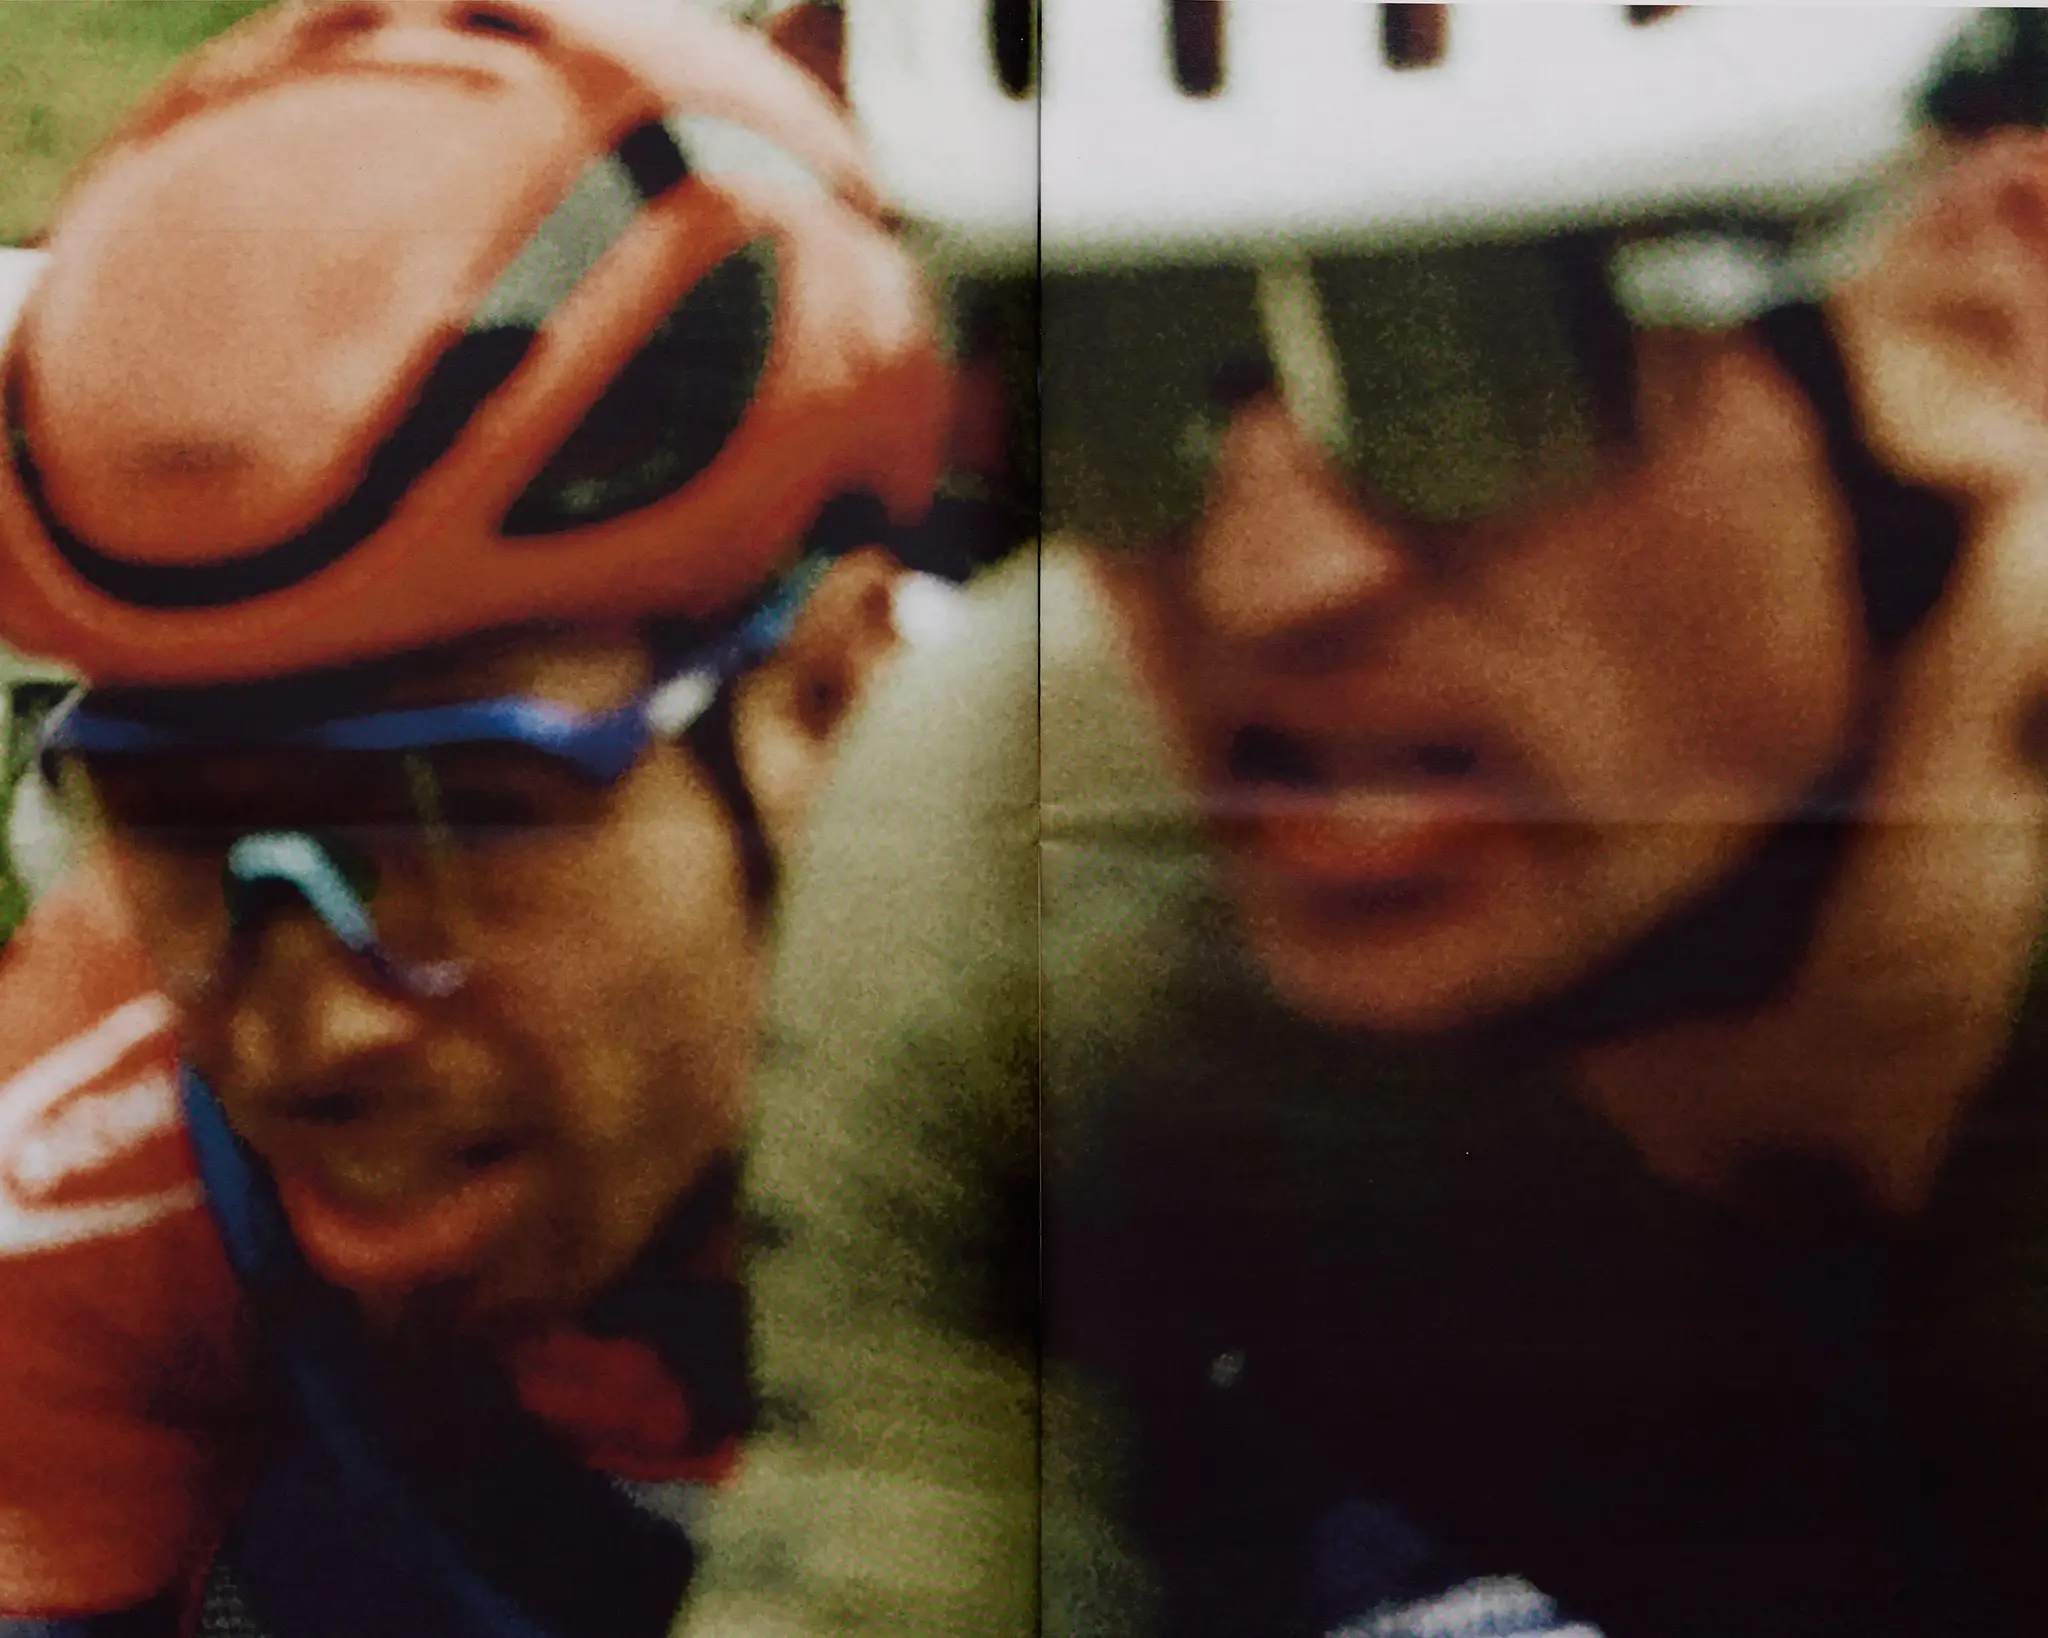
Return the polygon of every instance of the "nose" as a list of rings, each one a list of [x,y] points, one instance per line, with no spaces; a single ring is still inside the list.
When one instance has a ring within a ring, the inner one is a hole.
[[[252,937],[241,974],[215,1023],[222,1066],[216,1082],[238,1110],[286,1110],[336,1089],[363,1104],[304,1154],[282,1157],[276,1182],[296,1239],[313,1267],[335,1283],[360,1292],[396,1292],[470,1268],[520,1212],[531,1172],[483,1065],[465,1063],[446,1073],[426,1061],[432,1024],[421,999],[393,992],[310,913],[278,914]]]
[[[378,1063],[417,1049],[427,1026],[418,1000],[391,992],[309,912],[274,915],[237,953],[235,982],[217,992],[215,1020],[193,1020],[194,1035],[202,1041],[213,1035],[216,1050],[230,1068],[229,1082],[254,1101],[299,1086],[343,1085],[362,1080]]]
[[[1227,642],[1263,648],[1311,646],[1320,635],[1380,617],[1410,583],[1416,567],[1414,543],[1366,510],[1327,455],[1274,403],[1241,413],[1224,439],[1204,513],[1190,541],[1189,597],[1198,616],[1213,635]]]

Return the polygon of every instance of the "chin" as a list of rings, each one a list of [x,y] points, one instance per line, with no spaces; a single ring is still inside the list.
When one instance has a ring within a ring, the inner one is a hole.
[[[1570,975],[1555,973],[1547,950],[1521,948],[1501,930],[1469,917],[1448,917],[1361,929],[1305,922],[1263,906],[1240,903],[1249,945],[1270,988],[1291,1011],[1325,1028],[1400,1038],[1440,1037],[1480,1027],[1518,1011],[1570,982]]]
[[[1302,1017],[1331,1029],[1401,1038],[1436,1038],[1470,1028],[1513,1007],[1513,1000],[1486,995],[1482,986],[1447,975],[1412,970],[1389,971],[1370,958],[1333,967],[1325,956],[1255,939],[1254,946],[1270,986],[1283,1003]]]
[[[520,1266],[510,1262],[479,1270],[470,1277],[421,1294],[413,1309],[414,1322],[422,1328],[460,1342],[493,1347],[508,1345],[571,1320],[606,1284],[601,1272],[548,1257],[537,1266]]]

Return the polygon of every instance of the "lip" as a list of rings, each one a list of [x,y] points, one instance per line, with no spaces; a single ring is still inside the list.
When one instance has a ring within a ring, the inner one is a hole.
[[[1450,873],[1505,820],[1505,806],[1477,792],[1350,788],[1325,794],[1269,793],[1234,797],[1218,816],[1232,845],[1274,873],[1308,887],[1322,887],[1354,894],[1397,894]]]
[[[503,1237],[531,1198],[536,1182],[531,1166],[513,1161],[469,1179],[424,1205],[382,1214],[339,1203],[322,1187],[300,1177],[279,1177],[277,1190],[302,1251],[320,1275],[343,1287],[365,1293],[394,1293],[469,1272],[483,1252]]]
[[[1331,792],[1235,792],[1216,812],[1228,845],[1260,871],[1307,890],[1341,894],[1363,905],[1379,896],[1389,902],[1406,900],[1417,889],[1441,884],[1494,838],[1507,818],[1507,807],[1486,791],[1348,788]]]
[[[1247,723],[1223,739],[1210,785],[1209,814],[1233,852],[1267,876],[1312,892],[1338,894],[1359,903],[1406,900],[1419,888],[1441,885],[1528,807],[1518,796],[1507,758],[1473,733],[1447,726],[1395,733],[1312,734],[1268,723]]]

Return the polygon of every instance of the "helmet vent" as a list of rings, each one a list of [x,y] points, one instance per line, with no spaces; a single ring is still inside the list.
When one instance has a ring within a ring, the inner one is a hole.
[[[779,271],[775,242],[763,237],[725,259],[692,286],[640,352],[621,369],[596,404],[509,510],[502,529],[509,538],[546,536],[602,524],[673,495],[713,465],[748,414],[768,367],[773,346]]]
[[[501,7],[490,5],[472,5],[462,9],[456,16],[456,26],[467,32],[496,35],[530,42],[540,39],[540,31],[532,20]]]
[[[1383,59],[1388,66],[1397,70],[1414,70],[1437,66],[1445,59],[1449,38],[1449,6],[1441,4],[1388,4],[1380,7],[1380,42]]]
[[[1018,100],[1029,98],[1036,91],[1039,24],[1037,0],[990,0],[988,15],[988,39],[999,82],[1007,95]]]
[[[1169,15],[1169,36],[1175,83],[1189,97],[1213,96],[1222,88],[1225,77],[1225,41],[1226,31],[1225,0],[1172,0]]]
[[[1631,5],[1624,8],[1630,25],[1641,27],[1657,23],[1687,8],[1682,5]]]

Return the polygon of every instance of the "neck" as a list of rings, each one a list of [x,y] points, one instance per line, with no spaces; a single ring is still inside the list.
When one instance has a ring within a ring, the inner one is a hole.
[[[1759,1160],[1788,1155],[1824,1159],[1853,1178],[1870,1204],[1891,1217],[1911,1216],[1926,1202],[1940,1173],[1957,1122],[1998,1064],[2026,973],[2032,927],[2007,923],[1963,937],[1930,936],[1913,946],[1866,947],[1856,958],[1824,971],[1809,966],[1786,998],[1743,1018],[1682,1021],[1579,1050],[1570,1063],[1579,1093],[1629,1139],[1653,1174],[1705,1193],[1731,1192]]]
[[[2003,1056],[2027,982],[2048,896],[2048,778],[2026,732],[2048,668],[2009,627],[2015,611],[2042,604],[1998,573],[2016,554],[1985,551],[1974,560],[1925,640],[1902,663],[1874,767],[1807,953],[1773,997],[1738,1015],[1677,1020],[1574,1050],[1569,1061],[1582,1095],[1630,1138],[1654,1172],[1699,1189],[1725,1190],[1754,1158],[1787,1152],[1823,1157],[1849,1169],[1873,1204],[1895,1215],[1911,1215],[1933,1190],[1958,1122]]]

